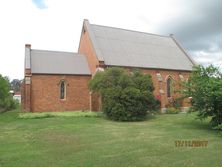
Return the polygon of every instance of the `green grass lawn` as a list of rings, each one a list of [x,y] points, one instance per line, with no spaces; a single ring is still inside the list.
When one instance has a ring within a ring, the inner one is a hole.
[[[156,167],[162,166],[167,167],[181,167],[185,166],[190,167],[194,166],[201,167],[222,167],[222,132],[211,130],[206,122],[197,121],[194,114],[182,114],[168,115],[170,114],[152,116],[148,120],[141,122],[115,122],[96,116],[88,117],[76,116],[57,116],[46,118],[30,119],[22,117],[17,111],[0,114],[0,167],[9,167],[43,167],[48,166],[57,167],[62,167],[71,166],[76,167],[80,166],[85,167],[97,167],[101,166],[110,167],[123,167],[128,166],[132,167],[136,166],[141,167],[145,166]],[[197,140],[208,140],[208,147],[175,147],[175,140],[184,140],[188,141]]]

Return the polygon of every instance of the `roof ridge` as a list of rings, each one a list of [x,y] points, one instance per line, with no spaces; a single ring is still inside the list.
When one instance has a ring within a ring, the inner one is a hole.
[[[31,51],[38,51],[51,52],[65,53],[70,53],[74,54],[83,55],[77,52],[61,51],[51,50],[37,49],[31,49]]]
[[[146,32],[142,31],[131,30],[129,29],[121,28],[109,26],[100,25],[94,24],[90,24],[90,25],[102,27],[116,29],[127,31],[139,33],[150,35],[157,36],[161,37],[170,38],[170,36],[164,35],[162,35],[151,33]]]

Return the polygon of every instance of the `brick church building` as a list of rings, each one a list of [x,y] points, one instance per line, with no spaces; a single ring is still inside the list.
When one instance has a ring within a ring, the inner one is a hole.
[[[88,20],[84,20],[79,44],[78,53],[40,50],[32,49],[30,44],[25,44],[25,74],[22,95],[22,107],[24,111],[38,112],[51,111],[63,111],[86,110],[97,111],[101,109],[101,101],[98,94],[90,92],[88,88],[88,82],[98,71],[102,71],[106,68],[113,67],[120,67],[125,68],[128,72],[136,68],[141,70],[145,74],[151,74],[155,89],[154,94],[161,102],[161,109],[164,110],[167,106],[171,98],[176,95],[175,90],[180,88],[179,81],[186,81],[195,63],[176,40],[173,35],[168,36],[164,36],[116,28],[90,24]],[[189,107],[188,100],[184,100],[181,105],[184,108]]]

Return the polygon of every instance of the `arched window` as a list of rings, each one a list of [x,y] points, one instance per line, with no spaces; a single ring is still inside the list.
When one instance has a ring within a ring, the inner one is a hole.
[[[172,79],[173,78],[169,77],[167,79],[167,97],[171,97],[172,95]]]
[[[66,95],[66,86],[65,81],[61,81],[60,86],[60,99],[64,100]]]

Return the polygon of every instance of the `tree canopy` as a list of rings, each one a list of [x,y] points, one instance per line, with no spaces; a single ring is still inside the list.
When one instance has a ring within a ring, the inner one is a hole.
[[[198,116],[201,120],[202,119],[209,117],[211,118],[211,123],[214,128],[221,127],[222,130],[222,74],[219,68],[215,67],[211,65],[207,67],[199,66],[195,67],[194,71],[193,71],[188,83],[186,84],[186,88],[187,88],[185,92],[186,95],[192,97],[192,105],[194,110],[198,111]]]
[[[0,112],[5,111],[12,109],[16,107],[16,102],[12,100],[14,99],[12,97],[9,93],[10,89],[9,79],[6,77],[2,77],[4,76],[0,75]]]
[[[17,79],[13,79],[10,83],[10,85],[11,89],[15,92],[20,92],[21,90],[21,86],[22,80]]]

